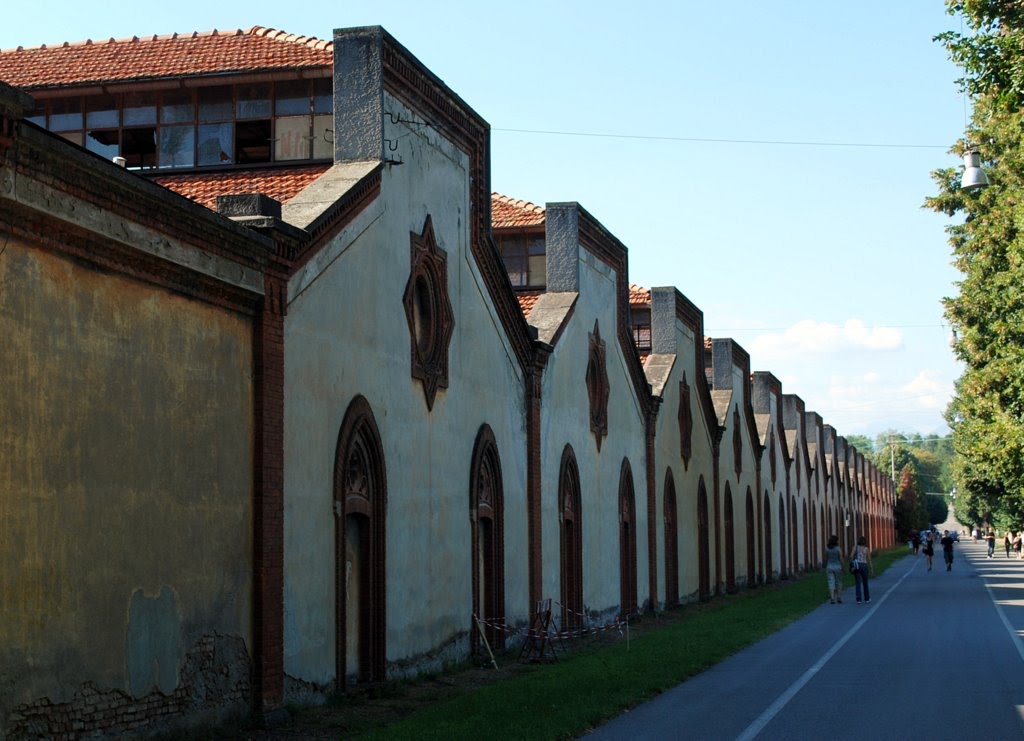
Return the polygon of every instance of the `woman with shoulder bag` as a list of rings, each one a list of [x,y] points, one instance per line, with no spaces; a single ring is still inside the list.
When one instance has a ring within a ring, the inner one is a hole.
[[[859,604],[863,602],[870,603],[868,580],[870,568],[870,553],[865,536],[860,536],[850,556],[851,564],[851,572],[855,575],[856,602]]]

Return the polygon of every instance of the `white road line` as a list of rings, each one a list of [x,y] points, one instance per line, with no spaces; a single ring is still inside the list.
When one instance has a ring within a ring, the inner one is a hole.
[[[1010,636],[1011,640],[1023,662],[1024,660],[1024,645],[1019,636],[1007,617],[1001,605],[999,604],[987,578],[983,577],[983,582],[990,598],[1003,624]]]
[[[866,613],[863,617],[859,620],[814,664],[737,737],[737,741],[749,741],[757,736],[765,727],[821,669],[859,630],[863,626],[886,599],[916,567],[918,560],[914,559],[912,566]]]

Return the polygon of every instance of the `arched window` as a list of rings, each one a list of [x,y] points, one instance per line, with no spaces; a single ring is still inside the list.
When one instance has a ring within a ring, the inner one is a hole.
[[[664,502],[663,506],[664,514],[665,564],[665,607],[671,607],[677,605],[679,601],[679,576],[677,507],[676,494],[671,469],[667,469],[664,488]]]
[[[566,444],[560,465],[559,488],[560,518],[561,522],[560,541],[562,624],[563,629],[572,629],[581,626],[583,613],[582,562],[582,530],[580,481],[578,469],[572,447]]]
[[[495,626],[504,624],[503,503],[503,489],[500,462],[492,430],[484,423],[478,432],[471,462],[470,489],[470,516],[472,532],[472,593],[474,614],[484,622],[486,639],[492,648],[504,646],[504,632]],[[478,624],[474,621],[471,632],[473,652],[482,651]]]
[[[623,459],[620,471],[619,496],[620,603],[622,615],[634,614],[637,610],[636,526],[635,499],[632,473],[628,459]]]
[[[385,643],[386,629],[385,606],[385,519],[387,500],[387,488],[382,445],[372,411],[366,399],[359,395],[351,402],[343,420],[337,443],[334,470],[336,621],[336,683],[340,689],[353,683],[378,682],[385,680]]]
[[[768,491],[765,491],[763,499],[763,514],[765,561],[765,582],[771,582],[773,577],[773,546],[772,529],[771,506],[770,497]]]
[[[708,500],[703,478],[700,478],[697,500],[698,546],[699,594],[700,599],[708,599],[711,595],[710,564],[710,543],[709,520]]]
[[[734,525],[734,516],[731,490],[728,483],[726,483],[724,493],[724,529],[725,569],[726,591],[731,592],[736,590],[735,575],[735,548]]]

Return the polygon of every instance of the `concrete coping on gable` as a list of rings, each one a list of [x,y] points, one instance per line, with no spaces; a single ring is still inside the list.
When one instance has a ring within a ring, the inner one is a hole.
[[[555,345],[564,327],[567,320],[572,313],[579,295],[577,292],[546,292],[537,297],[529,317],[529,322],[537,331],[537,338],[541,341],[550,345]]]
[[[727,420],[728,412],[732,402],[733,393],[732,389],[726,389],[722,390],[713,390],[710,392],[719,425],[725,427]]]
[[[652,394],[660,398],[664,397],[664,390],[671,376],[677,357],[675,353],[655,353],[648,356],[644,364],[644,371],[652,390]]]
[[[337,163],[288,201],[282,208],[282,217],[285,222],[302,229],[308,229],[315,221],[332,207],[347,191],[380,166],[380,160]]]

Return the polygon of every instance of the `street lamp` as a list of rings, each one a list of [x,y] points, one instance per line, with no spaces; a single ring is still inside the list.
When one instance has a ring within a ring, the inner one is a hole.
[[[965,167],[961,181],[961,188],[965,190],[972,190],[986,187],[991,183],[980,164],[980,154],[975,148],[971,147],[964,152],[963,157]]]

